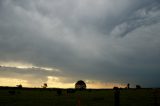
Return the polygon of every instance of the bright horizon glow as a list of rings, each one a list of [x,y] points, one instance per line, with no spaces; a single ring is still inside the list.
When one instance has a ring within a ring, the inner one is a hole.
[[[75,88],[75,83],[66,83],[60,82],[60,78],[56,77],[52,77],[50,76],[49,75],[48,80],[47,82],[36,83],[38,84],[36,86],[31,84],[26,80],[19,79],[13,78],[0,78],[0,86],[9,86],[16,87],[16,85],[22,84],[23,87],[29,87],[33,88],[31,87],[41,88],[43,84],[43,83],[47,83],[49,89],[50,88]],[[124,88],[125,86],[124,84],[114,83],[108,83],[96,82],[92,83],[86,82],[87,88],[96,89],[100,89],[111,88],[115,87]]]
[[[14,78],[0,78],[0,86],[9,86],[13,87],[17,85],[22,84],[24,87],[31,86],[29,85],[27,80],[22,80]]]
[[[33,79],[32,80],[29,78],[24,80],[24,79],[11,78],[3,77],[0,78],[0,86],[15,86],[19,84],[22,84],[23,87],[42,87],[43,83],[47,83],[48,84],[48,88],[74,88],[76,82],[72,82],[64,83],[63,80],[67,80],[67,78],[63,79],[62,77],[54,76],[47,76],[47,81],[40,80],[36,80],[36,78],[34,79],[34,83],[31,83]],[[55,69],[47,67],[38,67],[31,64],[24,63],[12,62],[8,62],[4,63],[0,62],[1,66],[4,67],[12,67],[22,69],[28,69],[30,68],[41,69],[48,71],[55,71],[59,72],[60,70],[55,68]],[[91,80],[85,79],[87,80],[83,80],[86,82],[87,86],[87,88],[93,88],[97,89],[104,88],[112,88],[116,86],[116,87],[120,87],[123,88],[127,85],[123,84],[108,82],[103,82]]]

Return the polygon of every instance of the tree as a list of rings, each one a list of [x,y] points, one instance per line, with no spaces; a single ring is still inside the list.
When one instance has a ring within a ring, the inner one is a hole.
[[[127,87],[128,90],[130,88],[130,84],[128,82]]]
[[[47,83],[44,83],[42,87],[45,88],[47,88],[48,84],[47,86]]]
[[[17,88],[22,88],[22,85],[20,84],[15,86],[17,86]]]
[[[140,85],[136,85],[136,89],[141,89],[141,86]]]
[[[86,85],[84,81],[80,80],[78,81],[77,81],[75,85],[75,89],[82,89],[80,90],[85,89],[86,89]]]

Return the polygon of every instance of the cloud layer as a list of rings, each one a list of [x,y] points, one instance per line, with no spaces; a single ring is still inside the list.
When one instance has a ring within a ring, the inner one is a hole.
[[[26,63],[39,67],[50,67],[59,69],[64,73],[61,76],[68,78],[68,82],[73,82],[79,79],[90,80],[95,80],[103,82],[107,82],[126,83],[141,84],[147,87],[155,87],[160,86],[159,78],[160,72],[160,34],[160,2],[157,0],[117,0],[75,0],[26,0],[0,0],[0,7],[0,62],[5,63],[11,62]],[[34,73],[27,71],[23,73],[19,70],[10,72],[20,75],[32,75],[35,80],[37,77],[47,78],[49,75],[45,72],[41,73],[41,70]],[[11,75],[6,71],[6,75],[1,75],[1,77],[8,77]],[[50,75],[57,76],[54,72]],[[0,71],[0,73],[5,73],[5,72]]]

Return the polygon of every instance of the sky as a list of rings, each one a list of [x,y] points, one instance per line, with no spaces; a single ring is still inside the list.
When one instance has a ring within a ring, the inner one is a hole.
[[[75,81],[84,80],[87,84],[87,88],[111,88],[115,86],[121,87],[125,87],[128,82],[133,87],[138,84],[144,87],[160,87],[160,7],[160,0],[0,0],[0,86],[15,86],[19,84],[28,87],[41,87],[43,83],[47,83],[49,87],[68,88],[74,88]]]

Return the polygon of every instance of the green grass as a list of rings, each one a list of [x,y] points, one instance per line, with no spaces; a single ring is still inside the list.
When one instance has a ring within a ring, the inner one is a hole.
[[[82,91],[76,91],[75,93],[67,94],[66,90],[64,90],[62,91],[62,95],[59,96],[55,90],[39,89],[35,89],[29,90],[25,89],[13,90],[16,92],[15,95],[9,94],[9,91],[14,91],[11,89],[0,89],[0,106],[77,106],[78,102],[79,99],[80,103],[80,106],[114,106],[114,90],[96,90],[88,91],[90,90]],[[157,102],[159,102],[160,100],[160,91],[158,88],[157,90],[151,89],[124,89],[120,90],[120,106],[154,106],[155,102],[155,97],[157,97]]]

